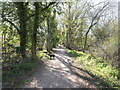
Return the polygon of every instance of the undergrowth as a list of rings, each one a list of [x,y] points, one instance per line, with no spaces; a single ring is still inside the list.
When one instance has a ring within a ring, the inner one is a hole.
[[[3,74],[3,80],[5,81],[8,80],[6,81],[10,80],[13,80],[19,76],[21,76],[27,73],[32,70],[33,67],[34,69],[35,65],[35,64],[29,61],[23,61],[23,62],[17,65],[17,67],[15,67],[12,69],[8,71],[4,71]]]
[[[70,56],[76,59],[82,66],[83,64],[83,68],[88,71],[95,75],[96,76],[100,77],[100,78],[106,82],[109,86],[115,88],[119,88],[120,86],[120,72],[117,68],[116,70],[116,67],[112,66],[105,61],[104,59],[100,58],[96,58],[91,56],[91,55],[83,53],[84,52],[80,52],[73,50],[68,50],[69,57]],[[106,83],[100,82],[101,84],[105,84]]]
[[[4,70],[3,73],[2,77],[3,83],[6,82],[12,83],[10,82],[14,83],[14,86],[12,87],[16,87],[25,82],[26,82],[27,79],[22,78],[30,74],[33,68],[34,69],[36,67],[36,63],[35,62],[31,62],[31,60],[27,59],[29,60],[23,61],[20,63],[13,65],[12,64],[12,68],[10,67],[12,69],[8,70]],[[37,58],[35,59],[40,60],[43,58],[46,58],[46,60],[50,57],[45,53],[43,52],[48,52],[44,50],[42,51],[37,52]]]
[[[46,52],[48,51],[46,50],[42,50],[44,51],[38,51],[37,55],[37,59],[38,58],[42,59],[40,58],[46,58],[46,60],[50,59],[50,56],[45,53]]]

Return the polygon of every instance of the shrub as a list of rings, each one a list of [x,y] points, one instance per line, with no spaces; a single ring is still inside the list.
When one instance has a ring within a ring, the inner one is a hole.
[[[42,50],[44,51],[39,51],[37,54],[38,57],[40,58],[47,57],[45,58],[50,59],[50,56],[43,52],[47,52],[47,50]]]

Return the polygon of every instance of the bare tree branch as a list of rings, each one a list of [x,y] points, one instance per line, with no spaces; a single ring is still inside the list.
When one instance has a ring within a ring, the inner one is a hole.
[[[47,9],[52,5],[56,3],[57,2],[50,2],[49,5],[42,9],[41,12],[43,12]],[[26,20],[29,20],[29,18],[33,17],[35,14],[33,14],[29,16]]]
[[[89,27],[88,28],[87,33],[86,31],[85,37],[84,50],[86,49],[87,41],[87,36],[93,26],[97,24],[99,20],[98,21],[94,23],[94,20],[97,18],[98,14],[110,3],[108,3],[102,7],[96,14],[93,18]],[[100,20],[100,17],[99,18]],[[83,52],[84,52],[84,51],[83,50]]]
[[[3,20],[8,22],[12,25],[17,29],[18,33],[20,33],[19,28],[11,21],[6,18],[2,17]]]

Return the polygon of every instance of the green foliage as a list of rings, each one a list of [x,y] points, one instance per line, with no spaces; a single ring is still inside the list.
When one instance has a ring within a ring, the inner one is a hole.
[[[79,52],[75,50],[69,50],[68,53],[71,57],[76,57],[85,56],[86,54],[82,52]]]
[[[28,71],[32,69],[35,65],[34,63],[28,62],[22,62],[19,68],[22,70]]]
[[[46,46],[46,41],[49,42],[47,46],[52,48],[57,46],[59,43],[65,45],[65,43],[69,41],[69,43],[65,46],[70,45],[70,48],[78,50],[83,50],[84,46],[85,37],[84,36],[86,32],[86,30],[88,30],[90,20],[92,13],[96,12],[101,8],[96,8],[95,6],[93,11],[92,6],[90,10],[89,9],[89,4],[87,7],[86,2],[82,1],[78,1],[74,3],[67,2],[66,6],[62,5],[59,6],[58,4],[51,6],[53,7],[49,6],[46,10],[40,12],[39,19],[40,17],[37,33],[37,48],[41,47],[43,50],[43,46]],[[31,46],[32,48],[32,43],[31,43],[33,36],[32,38],[34,24],[35,12],[35,8],[33,3],[27,3],[25,2],[19,6],[24,5],[23,9],[19,8],[18,9],[19,3],[13,3],[5,2],[0,4],[0,5],[2,12],[1,14],[2,18],[1,27],[0,25],[1,30],[0,32],[2,36],[3,43],[2,44],[2,55],[3,53],[2,59],[4,60],[0,60],[0,62],[5,62],[9,64],[8,62],[10,62],[14,65],[14,61],[13,57],[16,57],[21,58],[21,55],[17,54],[16,53],[15,47],[22,46],[26,43],[27,45],[27,51],[29,55],[27,56],[30,56]],[[87,42],[88,49],[92,52],[94,56],[107,57],[108,61],[112,62],[117,64],[117,59],[118,43],[118,30],[117,26],[118,26],[117,20],[111,21],[115,18],[110,16],[107,17],[103,15],[108,13],[106,13],[102,12],[100,17],[102,17],[96,25],[96,27],[92,28],[91,31],[88,36]],[[94,74],[101,77],[112,86],[116,86],[117,82],[118,84],[118,79],[120,79],[120,72],[114,67],[108,64],[104,59],[100,58],[94,58],[90,55],[80,52],[73,50],[69,50],[68,53],[69,55],[77,60],[82,64],[84,65],[84,68],[88,70]],[[3,72],[3,77],[8,77],[8,79],[13,78],[11,79],[15,79],[14,76],[24,75],[25,73],[30,71],[35,65],[33,63],[26,61],[28,62],[23,62],[9,71],[7,71]],[[37,52],[37,56],[38,60],[39,60],[44,57],[48,59],[51,58],[44,52],[48,52],[44,50],[43,51],[39,51]],[[49,3],[41,2],[40,4],[39,2],[40,7],[40,11],[41,10],[49,5]],[[24,14],[20,13],[19,15],[18,11],[21,12],[21,11],[25,12]],[[24,32],[20,32],[23,34],[18,33],[21,31],[26,31]],[[67,8],[65,7],[69,7],[69,3],[71,8]],[[21,18],[26,20],[20,20],[20,16]],[[70,33],[66,32],[70,29]],[[106,19],[104,21],[104,23],[102,19]],[[47,25],[48,20],[49,21],[48,25],[47,27]],[[20,21],[22,22],[21,25],[19,21]],[[91,12],[90,17],[89,16],[89,12],[90,14]],[[59,16],[57,15],[62,15],[58,18]],[[49,30],[47,29],[48,27],[49,25]],[[88,10],[87,14],[86,10]],[[27,17],[26,18],[22,18],[23,17]],[[7,19],[9,20],[5,20],[5,18]],[[21,30],[17,30],[17,28],[19,29]],[[25,21],[28,23],[23,22]],[[25,16],[23,15],[26,14]],[[47,39],[48,36],[48,41]]]
[[[32,70],[33,67],[35,67],[35,63],[33,63],[29,61],[25,61],[23,62],[18,65],[16,66],[18,67],[15,67],[9,71],[4,72],[3,75],[3,80],[5,80],[8,79],[6,80],[11,79],[9,80],[13,79],[12,80],[17,77],[25,74]]]
[[[58,29],[57,28],[58,23],[56,19],[56,14],[55,11],[53,15],[51,15],[50,20],[50,27],[51,31],[50,29],[51,32],[50,33],[51,37],[52,47],[58,46],[57,45],[59,41],[59,33],[60,33]]]
[[[30,61],[24,61],[19,64],[13,65],[15,66],[17,66],[12,68],[8,71],[4,71],[2,75],[2,80],[5,84],[7,82],[10,84],[6,86],[13,88],[17,88],[28,80],[27,79],[26,76],[27,78],[29,74],[30,75],[34,67],[35,68],[36,67],[35,63],[34,63]]]
[[[37,54],[38,58],[40,58],[47,57],[45,58],[50,59],[50,56],[45,53],[46,52],[48,51],[46,50],[42,50],[44,51],[39,51]]]
[[[72,51],[73,50],[69,50],[69,54],[72,54],[72,57],[76,57],[74,58],[79,61],[81,65],[82,64],[84,68],[85,69],[89,71],[95,75],[100,77],[112,87],[117,87],[119,84],[119,77],[120,73],[119,70],[118,70],[114,67],[105,62],[105,60],[101,58],[96,58],[82,52],[79,52],[74,50]]]
[[[102,27],[101,26],[100,28],[98,24],[92,31],[92,32],[94,35],[90,37],[88,37],[88,44],[90,44],[90,47],[88,47],[89,51],[95,56],[101,57],[102,58],[106,60],[106,61],[114,66],[117,66],[118,64],[118,60],[117,62],[118,58],[117,60],[118,54],[117,55],[118,51],[118,32],[116,20],[110,24],[110,28],[107,24],[107,27],[106,25]],[[109,22],[105,23],[108,24],[108,23]],[[110,20],[111,22],[111,19]]]

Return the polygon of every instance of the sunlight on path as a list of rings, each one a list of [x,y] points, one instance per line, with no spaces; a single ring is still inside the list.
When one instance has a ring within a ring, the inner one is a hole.
[[[42,67],[43,68],[37,69],[39,70],[35,73],[34,74],[31,78],[31,81],[27,82],[25,86],[27,88],[79,88],[77,87],[83,88],[88,87],[85,85],[87,85],[85,81],[86,80],[84,80],[81,78],[80,78],[74,74],[73,73],[70,68],[70,65],[68,64],[69,62],[67,61],[71,58],[67,56],[66,56],[64,52],[64,49],[56,49],[56,51],[55,56],[56,56],[54,60],[50,60],[44,63],[46,64]]]

